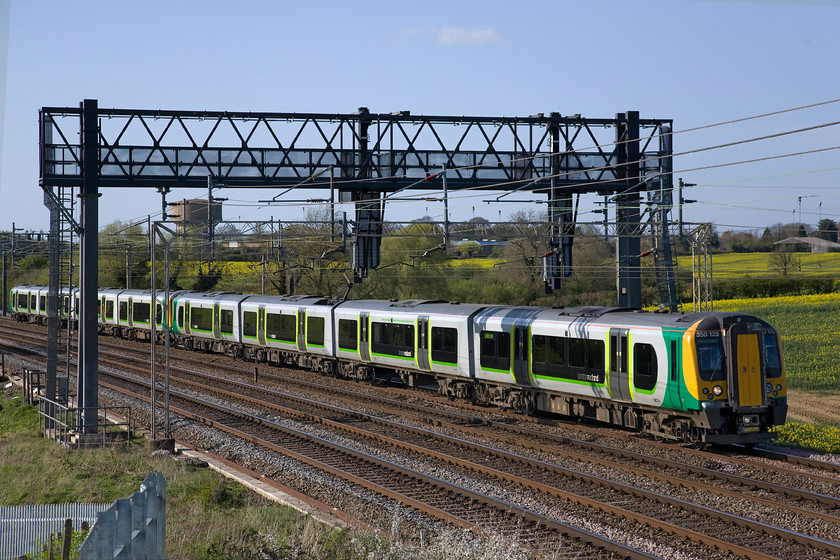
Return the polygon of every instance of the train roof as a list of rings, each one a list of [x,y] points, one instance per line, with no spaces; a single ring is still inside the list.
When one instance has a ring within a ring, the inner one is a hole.
[[[739,320],[744,317],[753,317],[746,314],[734,312],[718,312],[712,311],[685,313],[673,312],[651,312],[626,308],[612,307],[586,307],[556,308],[513,306],[490,306],[476,314],[475,319],[479,322],[491,319],[499,319],[511,321],[523,319],[533,321],[555,322],[582,325],[590,325],[595,324],[607,326],[665,328],[683,330],[705,319],[714,318],[713,323],[708,323],[709,327],[713,324],[728,324]]]
[[[393,312],[398,313],[405,312],[417,314],[468,316],[488,306],[483,304],[462,304],[458,302],[445,302],[438,300],[408,299],[410,300],[349,300],[341,302],[337,307],[343,310],[387,312]]]
[[[277,304],[300,306],[313,306],[317,305],[332,306],[340,301],[334,298],[308,295],[277,296],[271,295],[245,295],[243,301],[247,298],[247,303],[251,304],[266,305],[279,305]]]

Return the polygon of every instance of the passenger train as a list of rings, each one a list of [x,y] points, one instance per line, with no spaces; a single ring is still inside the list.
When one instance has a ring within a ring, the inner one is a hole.
[[[442,395],[528,414],[538,411],[582,419],[592,419],[650,434],[657,438],[709,444],[756,443],[772,439],[774,426],[784,425],[787,409],[785,372],[777,330],[759,318],[735,312],[665,313],[596,307],[558,308],[504,306],[418,300],[345,300],[301,295],[279,296],[174,291],[169,294],[167,327],[174,347],[220,353],[261,363],[298,365],[324,374],[359,379],[398,375],[408,386],[436,385]],[[151,340],[152,296],[149,290],[100,289],[98,296],[99,330],[104,334],[130,339]],[[17,320],[45,322],[47,287],[19,285],[11,290],[10,311]],[[61,291],[60,314],[63,320],[76,321],[79,307],[78,289]],[[156,293],[155,330],[161,337],[164,293]]]

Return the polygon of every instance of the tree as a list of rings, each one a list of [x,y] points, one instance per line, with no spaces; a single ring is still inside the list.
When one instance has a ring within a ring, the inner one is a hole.
[[[768,258],[768,262],[771,269],[774,270],[784,276],[790,271],[797,267],[799,262],[799,256],[793,251],[787,248],[781,248],[772,252],[771,252]]]
[[[381,248],[381,263],[377,269],[369,272],[368,280],[354,292],[354,297],[364,298],[405,299],[423,298],[428,299],[449,299],[449,282],[451,278],[451,270],[446,263],[448,257],[443,249],[443,233],[440,228],[421,221],[417,221],[387,237],[383,238]]]
[[[150,259],[149,253],[148,234],[140,223],[128,224],[117,220],[105,226],[99,234],[99,285],[103,287],[125,287],[129,284],[128,277],[130,272],[130,284],[132,288],[149,288],[148,280]]]
[[[838,238],[837,223],[830,219],[821,219],[818,225],[817,237],[828,241],[837,242]]]

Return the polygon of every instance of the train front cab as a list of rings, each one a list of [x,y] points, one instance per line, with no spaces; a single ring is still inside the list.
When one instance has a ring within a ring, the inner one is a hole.
[[[705,429],[701,439],[708,443],[726,444],[763,442],[773,438],[772,427],[784,424],[787,410],[785,376],[778,335],[770,325],[754,317],[734,314],[713,314],[697,322],[684,335],[683,369],[687,392],[695,399],[699,414],[699,427]]]

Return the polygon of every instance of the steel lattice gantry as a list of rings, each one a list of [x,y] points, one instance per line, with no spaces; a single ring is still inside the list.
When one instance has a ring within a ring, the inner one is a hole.
[[[552,232],[546,248],[546,283],[552,288],[571,273],[575,224],[574,197],[589,192],[613,197],[617,215],[618,305],[641,307],[639,246],[641,191],[670,189],[671,120],[639,118],[638,111],[619,113],[613,118],[593,119],[555,113],[516,117],[419,116],[406,111],[377,115],[363,108],[351,114],[277,113],[102,109],[96,100],[86,100],[78,108],[41,108],[40,182],[45,191],[59,187],[81,188],[83,296],[81,329],[96,328],[96,284],[97,200],[100,188],[147,187],[164,190],[181,187],[208,188],[208,184],[230,188],[338,188],[341,202],[355,202],[353,265],[357,281],[378,265],[386,200],[402,189],[440,191],[444,172],[448,191],[475,189],[534,192],[547,195]],[[95,359],[95,348],[85,348],[84,360]]]

